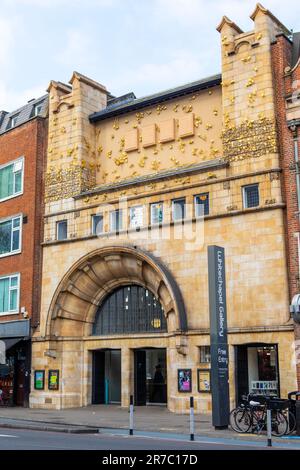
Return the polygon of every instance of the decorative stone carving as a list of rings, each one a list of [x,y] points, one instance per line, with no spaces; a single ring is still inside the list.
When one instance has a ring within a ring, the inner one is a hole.
[[[224,157],[226,161],[231,162],[235,161],[261,157],[271,153],[277,153],[278,149],[277,146],[275,122],[267,118],[263,118],[258,120],[245,122],[239,126],[230,126],[222,132]]]

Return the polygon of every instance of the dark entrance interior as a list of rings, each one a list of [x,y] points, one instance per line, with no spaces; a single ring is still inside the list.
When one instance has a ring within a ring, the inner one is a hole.
[[[139,349],[134,351],[134,387],[135,405],[140,406],[155,404],[167,404],[167,370],[166,349],[148,348],[146,349]]]
[[[21,340],[17,338],[5,339],[6,351],[6,363],[1,365],[0,366],[0,389],[2,392],[2,397],[3,403],[9,406],[16,406],[29,407],[30,379],[30,369],[31,345],[29,341]]]
[[[278,346],[275,344],[248,344],[235,347],[236,367],[236,400],[238,404],[241,400],[243,395],[247,395],[251,393],[259,395],[267,395],[280,396],[280,390],[278,364]]]
[[[92,402],[94,404],[121,404],[121,350],[104,349],[106,350],[98,350],[93,352],[93,379]]]

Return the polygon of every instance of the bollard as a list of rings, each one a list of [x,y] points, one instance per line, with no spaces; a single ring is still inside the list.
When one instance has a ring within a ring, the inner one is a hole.
[[[133,399],[133,395],[130,395],[130,420],[129,431],[129,435],[133,436],[133,430],[134,422],[133,418],[134,410]]]
[[[190,397],[190,441],[194,441],[195,424],[194,419],[194,397]]]
[[[271,413],[271,409],[269,409],[269,404],[268,402],[267,415],[267,445],[268,447],[272,447],[272,426]]]

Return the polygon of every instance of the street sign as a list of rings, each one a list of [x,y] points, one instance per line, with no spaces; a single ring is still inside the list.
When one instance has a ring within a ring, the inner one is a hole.
[[[225,254],[224,248],[216,246],[208,246],[209,296],[210,322],[211,358],[211,380],[212,402],[212,412],[213,426],[218,429],[228,427],[230,407],[229,400],[229,374],[228,372],[229,362],[227,332],[227,316],[226,293]]]

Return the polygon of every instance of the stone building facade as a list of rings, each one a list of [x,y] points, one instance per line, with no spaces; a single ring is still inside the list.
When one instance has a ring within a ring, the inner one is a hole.
[[[209,392],[210,344],[207,247],[215,244],[225,248],[226,258],[230,390],[231,405],[248,391],[279,393],[283,396],[296,387],[294,339],[294,329],[289,310],[289,296],[285,234],[285,210],[276,124],[276,111],[272,62],[272,44],[279,33],[289,34],[288,30],[268,11],[259,4],[251,17],[254,23],[253,31],[245,33],[225,16],[218,27],[221,38],[222,74],[137,100],[132,93],[115,99],[103,86],[76,72],[68,85],[51,81],[49,88],[49,136],[46,185],[41,322],[33,343],[33,371],[43,371],[45,379],[42,389],[31,389],[31,407],[58,408],[83,406],[93,403],[118,403],[128,407],[130,395],[134,393],[137,404],[164,402],[174,412],[188,412],[190,394],[194,394],[196,411],[211,411],[211,396]]]
[[[38,99],[33,100],[13,112],[0,111],[0,350],[2,354],[0,362],[0,387],[6,404],[29,405],[31,357],[31,331],[39,325],[40,302],[42,265],[43,203],[44,198],[43,189],[47,143],[47,133],[48,96],[46,95]]]
[[[291,304],[300,291],[299,277],[300,267],[300,227],[299,223],[300,207],[299,145],[300,105],[299,99],[300,79],[300,34],[287,35],[281,32],[272,44],[272,58],[275,81],[274,79],[275,98],[281,159],[283,195],[286,206],[286,236],[288,259],[289,291]],[[295,340],[297,373],[298,391],[300,388],[300,332],[299,315],[296,311],[297,315],[295,326]]]

